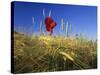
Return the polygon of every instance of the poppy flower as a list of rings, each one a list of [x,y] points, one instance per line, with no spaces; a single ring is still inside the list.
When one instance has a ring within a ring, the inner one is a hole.
[[[54,27],[57,25],[55,21],[49,16],[48,17],[47,16],[45,20],[46,30],[51,33],[49,34],[52,35]]]

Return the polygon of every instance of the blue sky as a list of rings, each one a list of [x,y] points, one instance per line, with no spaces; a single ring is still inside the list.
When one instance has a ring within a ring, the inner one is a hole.
[[[54,31],[53,35],[58,35],[63,34],[61,35],[66,35],[65,30],[62,32],[61,31],[61,20],[63,17],[65,24],[68,20],[68,24],[72,26],[72,29],[70,33],[71,36],[75,35],[76,33],[79,34],[81,33],[88,37],[92,39],[96,39],[97,37],[97,7],[95,6],[87,6],[71,5],[53,4],[38,3],[24,2],[15,2],[14,5],[14,30],[27,33],[29,34],[36,33],[40,33],[39,28],[39,24],[41,19],[43,21],[43,25],[42,30],[45,31],[44,19],[43,14],[43,8],[45,8],[45,13],[47,17],[50,9],[51,11],[51,17],[56,21],[57,25],[54,29]],[[32,17],[34,17],[34,26],[32,23]]]

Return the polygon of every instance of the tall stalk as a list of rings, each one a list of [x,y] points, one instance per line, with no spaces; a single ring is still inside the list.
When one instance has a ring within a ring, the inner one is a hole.
[[[63,33],[64,29],[64,21],[62,17],[61,22],[61,30]]]
[[[42,19],[40,22],[40,31],[42,34]]]
[[[68,21],[66,24],[66,30],[67,38],[69,36],[68,27]]]

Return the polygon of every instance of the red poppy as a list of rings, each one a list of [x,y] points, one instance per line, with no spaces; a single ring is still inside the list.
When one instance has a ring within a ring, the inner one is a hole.
[[[48,17],[47,16],[45,20],[46,30],[51,33],[50,34],[51,36],[53,32],[53,28],[57,25],[55,21],[49,16]]]

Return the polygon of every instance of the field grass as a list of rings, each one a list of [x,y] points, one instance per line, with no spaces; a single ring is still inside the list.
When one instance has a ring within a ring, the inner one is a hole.
[[[53,36],[42,35],[38,36],[29,36],[16,32],[14,34],[14,73],[19,73],[36,72],[47,72],[58,71],[73,70],[90,69],[98,68],[97,67],[97,42],[92,40],[89,40],[82,38],[69,37]]]

